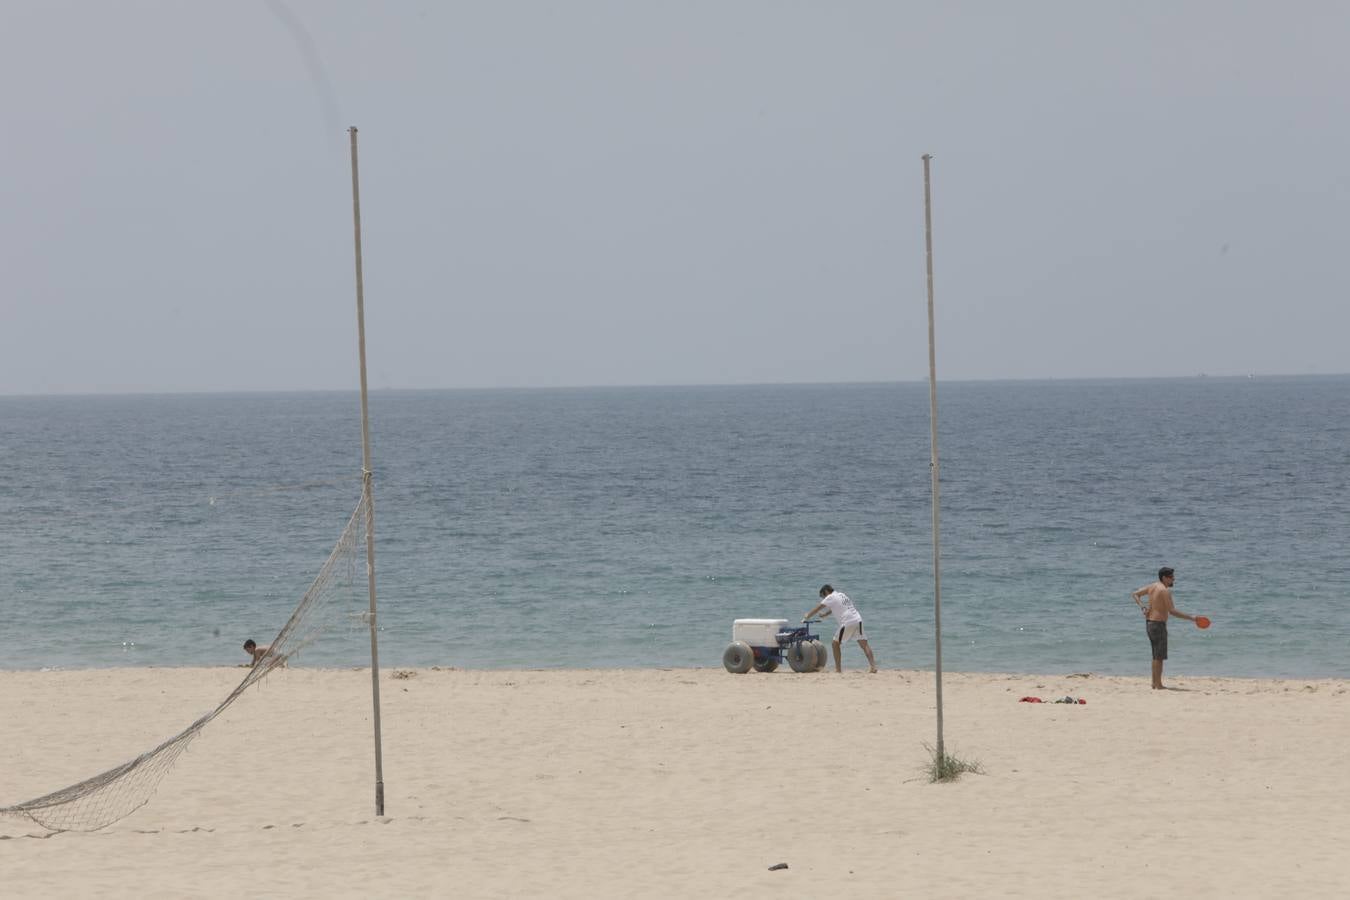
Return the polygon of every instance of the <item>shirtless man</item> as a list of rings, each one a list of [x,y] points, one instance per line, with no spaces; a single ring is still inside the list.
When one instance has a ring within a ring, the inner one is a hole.
[[[1195,622],[1195,617],[1180,611],[1174,605],[1171,589],[1175,582],[1174,570],[1170,567],[1162,567],[1158,573],[1158,580],[1133,592],[1131,596],[1145,616],[1147,633],[1152,649],[1152,688],[1156,690],[1164,689],[1162,678],[1164,663],[1167,658],[1167,621],[1170,615]],[[1148,603],[1142,602],[1146,596]]]

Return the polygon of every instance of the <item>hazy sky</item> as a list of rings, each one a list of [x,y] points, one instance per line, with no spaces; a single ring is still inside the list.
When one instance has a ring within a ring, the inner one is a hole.
[[[911,380],[928,377],[921,153],[932,152],[940,379],[1350,372],[1350,4],[1343,2],[661,2],[427,2],[2,0],[0,21],[0,393],[354,388],[357,379],[347,125],[360,127],[370,381],[373,388]]]

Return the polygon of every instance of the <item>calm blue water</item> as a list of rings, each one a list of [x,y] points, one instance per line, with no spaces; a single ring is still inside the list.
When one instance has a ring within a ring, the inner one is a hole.
[[[934,661],[927,388],[926,384],[380,392],[371,395],[382,666],[717,666],[735,617],[800,617],[827,580],[856,599],[882,666],[931,667]],[[1177,605],[1215,620],[1207,633],[1174,619],[1170,673],[1350,677],[1350,377],[940,384],[944,664],[949,670],[1145,674],[1149,660],[1142,620],[1127,595],[1165,563],[1177,567]],[[0,398],[0,449],[8,466],[0,485],[0,620],[7,668],[238,664],[244,637],[270,640],[313,578],[360,496],[360,425],[355,393]],[[343,627],[302,657],[311,665],[368,664],[368,641],[359,623]]]

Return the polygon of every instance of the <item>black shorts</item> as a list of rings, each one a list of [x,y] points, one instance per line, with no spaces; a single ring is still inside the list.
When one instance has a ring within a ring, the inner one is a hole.
[[[1152,651],[1152,659],[1157,660],[1166,660],[1168,656],[1167,625],[1165,621],[1150,621],[1146,621],[1146,628]]]

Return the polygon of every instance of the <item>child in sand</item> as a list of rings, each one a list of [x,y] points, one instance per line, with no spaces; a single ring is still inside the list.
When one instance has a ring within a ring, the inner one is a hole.
[[[270,650],[270,645],[257,645],[253,639],[249,639],[244,642],[243,647],[246,653],[249,653],[252,659],[251,665],[256,666],[257,662],[265,656]]]

